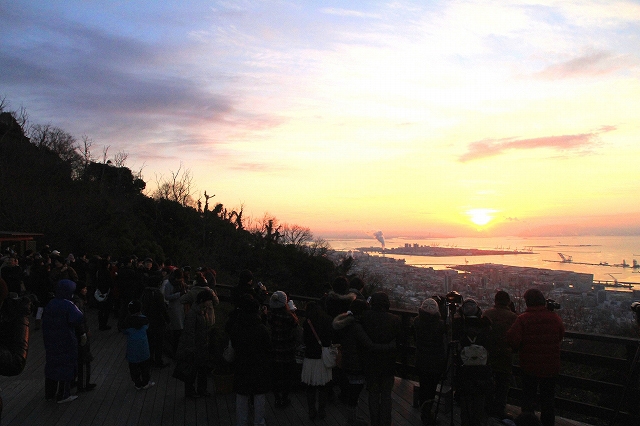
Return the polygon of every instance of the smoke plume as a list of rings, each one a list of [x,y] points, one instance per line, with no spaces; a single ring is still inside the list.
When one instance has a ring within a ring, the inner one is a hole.
[[[381,243],[383,249],[384,247],[385,249],[385,242],[384,237],[382,231],[378,231],[373,234],[376,239]]]

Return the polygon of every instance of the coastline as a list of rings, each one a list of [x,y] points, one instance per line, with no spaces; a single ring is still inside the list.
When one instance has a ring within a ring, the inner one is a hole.
[[[426,256],[432,257],[481,256],[499,256],[504,255],[537,254],[532,251],[504,250],[496,250],[472,248],[440,247],[436,246],[407,246],[398,248],[358,247],[356,250],[367,253],[375,253],[401,255]]]

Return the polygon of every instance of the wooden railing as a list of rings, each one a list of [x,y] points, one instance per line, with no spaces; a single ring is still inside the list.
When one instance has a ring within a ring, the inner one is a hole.
[[[599,423],[606,422],[610,425],[625,425],[640,424],[640,389],[638,385],[638,373],[640,369],[640,339],[567,331],[561,349],[561,372],[556,389],[556,409],[567,417],[589,422],[589,418],[600,419]],[[415,346],[410,338],[409,343],[401,352],[396,367],[396,376],[417,381],[417,375],[414,363],[415,355]],[[510,389],[509,398],[510,402],[518,405],[521,394],[520,370],[517,363],[517,354],[514,363],[515,385]],[[390,309],[395,314],[400,316],[405,332],[410,336],[411,324],[417,312],[398,309]],[[299,309],[298,315],[304,317],[304,304],[308,301],[318,301],[313,297],[290,295]],[[218,285],[217,289],[221,300],[229,300],[229,292],[232,286]]]

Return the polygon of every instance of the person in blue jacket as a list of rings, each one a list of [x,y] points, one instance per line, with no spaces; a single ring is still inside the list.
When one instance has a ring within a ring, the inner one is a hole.
[[[128,305],[128,310],[129,314],[124,323],[123,333],[127,336],[127,345],[126,358],[129,363],[129,368],[131,377],[137,390],[145,390],[155,385],[155,382],[150,381],[150,352],[147,331],[149,327],[149,320],[141,312],[141,302],[134,299]]]
[[[70,395],[71,382],[76,378],[78,367],[78,343],[75,330],[83,321],[84,315],[72,301],[72,297],[76,287],[76,283],[66,278],[57,282],[54,298],[45,306],[42,318],[42,326],[45,351],[45,399],[50,400],[56,399],[58,403],[70,402],[76,399],[78,395]]]

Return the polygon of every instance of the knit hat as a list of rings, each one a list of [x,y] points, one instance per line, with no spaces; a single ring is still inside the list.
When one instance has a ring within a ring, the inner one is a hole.
[[[461,313],[466,317],[481,317],[481,311],[477,303],[474,299],[469,298],[464,301],[460,309]]]
[[[432,298],[428,298],[423,301],[419,309],[419,312],[424,312],[430,315],[439,315],[439,307],[436,301]]]
[[[272,295],[270,299],[269,304],[272,309],[280,308],[284,307],[287,303],[287,294],[282,291],[275,291]]]

